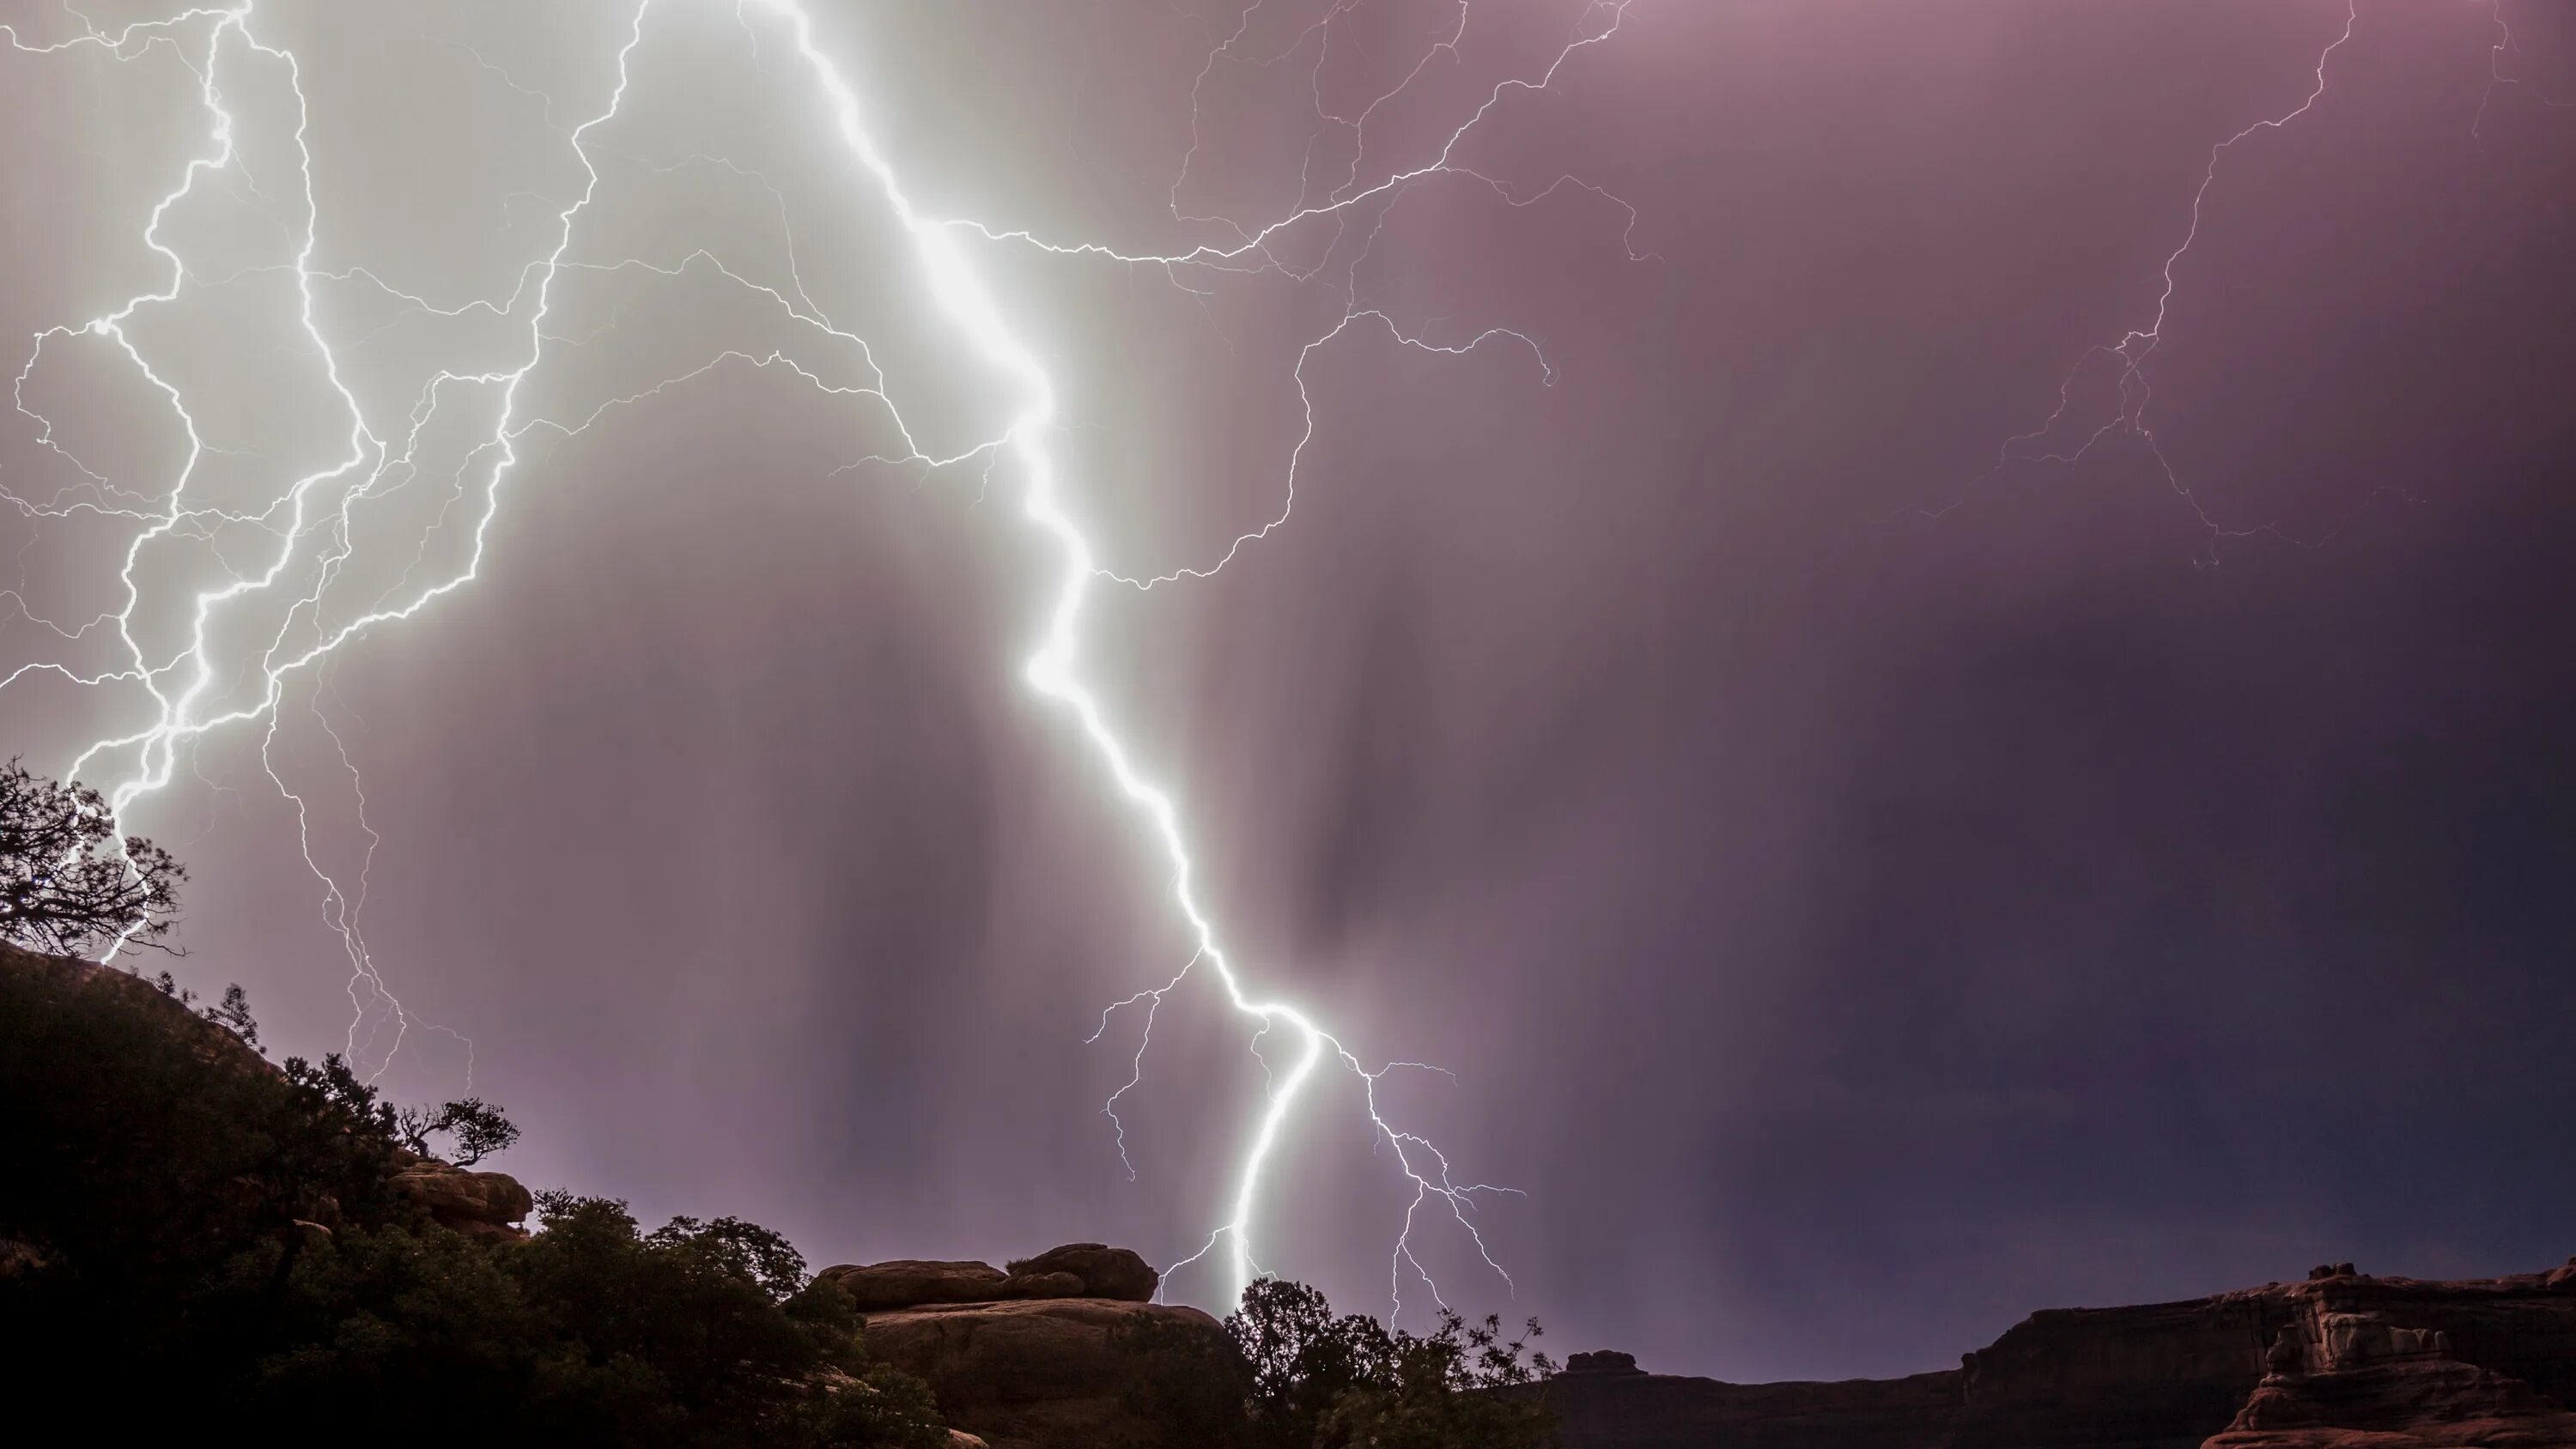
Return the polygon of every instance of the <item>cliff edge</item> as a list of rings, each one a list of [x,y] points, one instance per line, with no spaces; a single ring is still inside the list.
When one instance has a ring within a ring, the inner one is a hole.
[[[2444,1281],[2362,1275],[2349,1264],[2320,1266],[2307,1279],[2165,1304],[2037,1312],[1952,1370],[1893,1379],[1743,1385],[1642,1372],[1625,1353],[1577,1354],[1544,1391],[1561,1419],[1565,1449],[2207,1449],[2403,1449],[2576,1446],[2576,1259],[2556,1270],[2491,1279]]]

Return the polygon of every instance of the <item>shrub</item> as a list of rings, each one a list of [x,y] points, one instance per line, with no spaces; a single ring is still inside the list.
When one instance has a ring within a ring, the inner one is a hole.
[[[1218,1338],[1162,1322],[1127,1330],[1124,1346],[1149,1360],[1131,1407],[1159,1428],[1161,1445],[1235,1449],[1535,1449],[1556,1443],[1552,1417],[1536,1397],[1509,1391],[1545,1380],[1555,1367],[1543,1354],[1528,1353],[1525,1340],[1541,1331],[1532,1319],[1522,1340],[1504,1340],[1498,1317],[1473,1323],[1443,1309],[1437,1329],[1426,1336],[1389,1328],[1364,1314],[1335,1315],[1321,1291],[1275,1277],[1254,1282]]]
[[[925,1387],[866,1360],[849,1298],[830,1284],[806,1284],[802,1257],[779,1234],[737,1218],[679,1219],[646,1233],[620,1201],[544,1193],[542,1227],[527,1243],[472,1240],[437,1226],[391,1185],[405,1162],[406,1121],[516,1137],[495,1109],[404,1115],[335,1058],[270,1065],[252,1046],[258,1031],[238,990],[204,1013],[183,992],[115,970],[0,948],[0,1100],[12,1105],[11,1131],[0,1133],[0,1236],[26,1244],[35,1266],[0,1279],[0,1353],[25,1408],[71,1410],[111,1442],[257,1426],[263,1435],[363,1435],[371,1443],[479,1442],[934,1449],[947,1441]]]

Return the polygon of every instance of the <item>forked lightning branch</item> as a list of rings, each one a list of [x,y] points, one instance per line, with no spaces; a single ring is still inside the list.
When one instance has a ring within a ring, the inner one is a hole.
[[[294,806],[308,864],[350,961],[350,1051],[372,1046],[379,1072],[413,1025],[359,925],[374,840],[350,741],[322,721],[352,788],[368,852],[355,872],[327,869],[311,845],[309,812],[274,758],[282,703],[344,647],[399,647],[399,624],[477,580],[523,467],[519,445],[531,432],[579,433],[736,361],[777,371],[873,412],[903,445],[870,461],[930,470],[971,463],[1004,476],[1054,568],[1024,679],[1069,720],[1135,828],[1168,868],[1171,900],[1194,950],[1173,976],[1109,1007],[1142,1017],[1135,1075],[1105,1104],[1122,1157],[1128,1146],[1117,1103],[1142,1082],[1153,1017],[1170,993],[1199,982],[1247,1024],[1254,1047],[1282,1040],[1291,1050],[1243,1133],[1220,1219],[1184,1265],[1214,1256],[1224,1303],[1265,1267],[1256,1250],[1281,1136],[1320,1073],[1345,1072],[1396,1171],[1401,1222],[1387,1261],[1394,1310],[1413,1283],[1440,1294],[1415,1252],[1415,1231],[1436,1216],[1507,1283],[1475,1220],[1480,1198],[1510,1190],[1460,1179],[1438,1147],[1380,1110],[1380,1080],[1417,1063],[1370,1065],[1320,1013],[1280,993],[1291,968],[1254,975],[1231,957],[1196,887],[1191,839],[1177,804],[1133,751],[1085,669],[1087,652],[1113,646],[1085,630],[1094,589],[1205,578],[1287,521],[1316,418],[1306,376],[1320,349],[1359,326],[1410,349],[1455,355],[1498,343],[1527,350],[1542,381],[1553,376],[1531,337],[1500,325],[1441,340],[1360,297],[1356,274],[1396,202],[1426,184],[1487,188],[1515,209],[1566,196],[1624,215],[1621,243],[1633,259],[1634,209],[1574,176],[1520,184],[1456,160],[1469,134],[1519,94],[1540,90],[1622,27],[1630,0],[1593,3],[1539,68],[1497,81],[1411,159],[1364,177],[1356,154],[1342,180],[1258,226],[1185,215],[1173,185],[1173,220],[1227,239],[1151,255],[922,210],[871,132],[866,103],[798,0],[640,0],[597,44],[616,61],[607,103],[565,138],[584,179],[507,295],[443,307],[352,260],[325,256],[329,201],[316,184],[304,62],[250,0],[105,30],[65,12],[74,33],[52,38],[0,27],[13,49],[0,64],[122,63],[177,56],[204,121],[201,144],[137,226],[162,281],[106,312],[39,332],[16,375],[14,397],[32,432],[80,481],[50,494],[10,487],[6,497],[31,521],[108,517],[129,528],[111,589],[122,605],[87,621],[52,618],[18,598],[18,611],[72,647],[112,637],[114,662],[103,668],[39,659],[0,683],[46,674],[144,702],[146,723],[81,750],[65,772],[98,786],[119,817],[195,768],[196,744],[219,731],[255,731],[266,778]],[[813,307],[800,277],[775,287],[708,251],[673,266],[586,254],[585,215],[601,192],[600,143],[626,114],[656,104],[631,64],[675,10],[729,10],[746,44],[795,61],[839,147],[892,218],[937,314],[1009,407],[999,430],[954,449],[925,450],[896,400],[906,389],[870,364],[864,385],[835,386],[790,352],[725,353],[574,419],[547,418],[529,405],[566,274],[635,268],[669,276],[699,261],[807,328],[865,352],[867,344]],[[1340,315],[1305,343],[1289,376],[1305,429],[1280,466],[1280,508],[1210,561],[1132,577],[1104,570],[1054,442],[1062,425],[1056,380],[968,249],[1034,247],[1074,264],[1156,269],[1185,289],[1251,273],[1281,276],[1339,299]],[[272,269],[292,281],[295,330],[328,384],[343,446],[323,468],[284,478],[250,508],[211,497],[205,479],[214,455],[190,397],[135,324],[210,284],[169,221],[218,177],[241,182],[243,130],[285,103],[293,119],[295,245]],[[347,379],[321,297],[333,287],[370,288],[412,313],[480,314],[514,324],[520,340],[506,367],[433,373],[404,410],[371,412]],[[108,348],[176,420],[186,447],[170,477],[122,480],[90,465],[35,398],[48,369],[77,347]],[[429,441],[460,415],[490,419],[454,471],[471,523],[463,564],[444,577],[350,603],[370,549],[408,545],[417,564],[426,541],[378,539],[366,511],[421,475]],[[1312,53],[1353,7],[1337,1],[1267,52],[1254,32],[1267,0],[1252,0],[1196,77],[1183,170],[1207,164],[1199,98],[1220,65],[1271,65]],[[1357,110],[1315,104],[1318,125],[1359,137],[1377,112],[1431,74],[1459,64],[1474,8],[1455,3],[1452,23],[1383,94]],[[208,587],[163,563],[173,542],[257,539],[257,558],[208,548],[226,576]],[[1321,261],[1292,267],[1285,242],[1305,227],[1336,231]],[[179,617],[175,645],[143,621]]]

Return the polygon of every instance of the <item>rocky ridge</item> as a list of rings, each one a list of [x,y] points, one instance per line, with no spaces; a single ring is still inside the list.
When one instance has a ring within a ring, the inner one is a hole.
[[[1625,1352],[1576,1353],[1544,1392],[1562,1420],[1565,1449],[2513,1449],[2576,1448],[2576,1262],[2547,1272],[2457,1282],[2366,1275],[2346,1263],[2319,1266],[2307,1279],[2165,1304],[2037,1312],[1953,1369],[1888,1380],[1743,1384],[1644,1372]],[[872,1354],[929,1382],[952,1424],[956,1449],[1115,1445],[1138,1428],[1124,1402],[1141,1364],[1117,1342],[1122,1329],[1151,1324],[1220,1331],[1206,1313],[1151,1303],[1160,1278],[1135,1252],[1080,1242],[1008,1264],[912,1260],[827,1268],[818,1276],[852,1293]],[[473,1237],[517,1241],[532,1198],[515,1177],[408,1158],[393,1181],[435,1221]],[[247,1071],[277,1072],[261,1054],[138,976],[0,947],[0,967],[38,975],[59,987],[107,992],[184,1023],[193,1051]],[[0,1230],[0,1279],[41,1266],[46,1249]]]
[[[1577,1354],[1544,1391],[1561,1416],[1566,1449],[2185,1449],[2449,1449],[2453,1446],[2576,1447],[2576,1260],[2557,1270],[2485,1280],[2443,1281],[2361,1275],[2349,1263],[2318,1267],[2307,1279],[2175,1303],[2037,1312],[1954,1369],[1888,1380],[1743,1385],[1641,1372],[1626,1353]]]
[[[282,1077],[282,1070],[255,1047],[193,1010],[189,1003],[139,974],[97,963],[39,954],[0,942],[0,967],[46,983],[57,992],[91,992],[172,1024],[194,1053],[223,1069]],[[405,1164],[392,1180],[394,1189],[423,1209],[434,1222],[469,1236],[492,1240],[524,1240],[528,1234],[518,1226],[534,1209],[533,1195],[515,1178],[500,1172],[467,1170],[436,1159],[401,1154]],[[0,1278],[43,1262],[43,1252],[35,1245],[0,1236]],[[329,1231],[331,1222],[306,1223],[315,1231]]]

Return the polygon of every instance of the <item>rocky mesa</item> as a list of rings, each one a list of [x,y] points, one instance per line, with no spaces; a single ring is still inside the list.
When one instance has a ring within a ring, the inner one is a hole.
[[[2306,1279],[2162,1305],[2039,1311],[1952,1369],[1891,1380],[1741,1384],[1642,1372],[1625,1353],[1577,1354],[1544,1390],[1560,1417],[1566,1449],[2192,1449],[2431,1449],[2436,1446],[2576,1447],[2576,1259],[2556,1270],[2484,1280],[2441,1281],[2362,1275],[2351,1264],[2321,1265]]]

